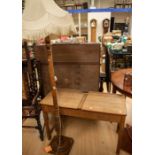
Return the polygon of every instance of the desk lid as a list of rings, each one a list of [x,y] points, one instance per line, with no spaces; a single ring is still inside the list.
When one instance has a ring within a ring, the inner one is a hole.
[[[126,110],[125,97],[121,95],[105,93],[93,92],[89,92],[83,104],[82,110],[90,111],[101,112],[112,114],[125,115],[126,115],[127,111]]]
[[[81,106],[81,104],[86,94],[81,92],[81,91],[69,89],[58,89],[58,103],[60,107],[69,108],[75,109],[79,109]],[[49,92],[47,96],[42,100],[41,100],[40,104],[42,105],[53,106],[53,101],[51,92]]]

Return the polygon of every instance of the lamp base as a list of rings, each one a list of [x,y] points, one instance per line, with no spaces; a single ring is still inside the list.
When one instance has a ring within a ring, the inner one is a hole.
[[[64,136],[61,136],[61,143],[58,150],[57,151],[59,140],[59,136],[55,136],[49,145],[51,146],[52,150],[53,151],[49,152],[55,155],[69,155],[70,150],[71,150],[74,140],[72,138]]]

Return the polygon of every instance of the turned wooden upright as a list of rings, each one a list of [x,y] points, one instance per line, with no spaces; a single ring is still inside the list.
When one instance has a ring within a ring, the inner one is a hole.
[[[45,39],[46,44],[46,48],[48,52],[48,59],[49,73],[50,77],[51,91],[52,99],[50,100],[53,100],[54,110],[55,108],[54,112],[55,118],[55,126],[54,126],[56,130],[58,135],[61,136],[61,123],[59,110],[58,99],[57,94],[56,79],[55,73],[54,71],[53,58],[50,42],[50,38],[48,35]],[[47,119],[48,115],[47,113],[43,113],[45,119]],[[49,132],[48,128],[47,131],[48,132]]]

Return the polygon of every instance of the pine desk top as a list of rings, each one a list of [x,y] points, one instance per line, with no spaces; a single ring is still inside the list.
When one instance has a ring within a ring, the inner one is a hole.
[[[58,92],[58,103],[60,107],[64,108],[79,109],[85,111],[90,111],[95,112],[112,114],[121,115],[126,115],[127,111],[126,112],[125,98],[124,96],[116,94],[104,93],[96,92],[92,92],[84,93],[80,91],[76,90],[68,89],[59,89]],[[42,105],[53,106],[53,101],[51,92],[49,92],[49,94],[39,103]]]

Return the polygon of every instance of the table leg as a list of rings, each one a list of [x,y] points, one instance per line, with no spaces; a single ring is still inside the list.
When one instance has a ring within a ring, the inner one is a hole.
[[[121,121],[119,124],[118,138],[117,148],[116,153],[119,154],[120,152],[121,146],[122,136],[122,132],[124,128],[125,118],[125,116],[122,116]]]
[[[48,113],[43,111],[43,115],[46,129],[46,131],[48,139],[49,141],[51,138],[50,130],[49,126],[49,122]]]

